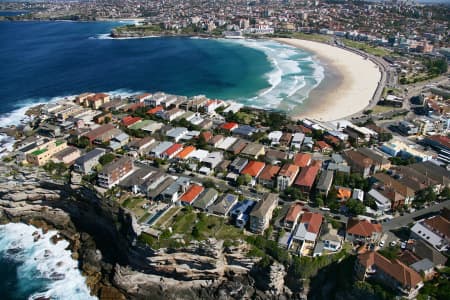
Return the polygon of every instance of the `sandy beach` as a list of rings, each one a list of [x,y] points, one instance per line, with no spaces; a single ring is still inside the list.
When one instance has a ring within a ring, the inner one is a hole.
[[[293,112],[293,118],[297,119],[306,117],[324,121],[330,121],[344,118],[365,109],[369,104],[381,78],[381,72],[376,64],[352,52],[333,46],[317,42],[295,39],[281,38],[277,38],[276,41],[283,43],[312,52],[325,68],[326,75],[322,83],[312,91],[299,112]]]

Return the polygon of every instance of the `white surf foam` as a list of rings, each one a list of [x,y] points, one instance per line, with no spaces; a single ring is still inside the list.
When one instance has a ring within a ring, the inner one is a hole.
[[[81,275],[77,261],[71,258],[71,252],[65,249],[70,245],[67,241],[61,240],[55,244],[51,241],[51,237],[58,233],[55,231],[49,231],[45,233],[40,229],[20,223],[11,223],[4,225],[0,225],[0,252],[3,257],[10,259],[19,264],[16,275],[19,281],[19,285],[25,285],[34,281],[43,280],[46,284],[46,289],[38,294],[30,295],[29,299],[45,298],[58,299],[84,299],[88,300],[97,298],[90,295],[90,291],[86,284],[85,278]],[[41,237],[35,241],[35,235]]]
[[[237,43],[246,47],[250,47],[263,52],[272,65],[272,70],[264,75],[270,87],[260,91],[258,95],[250,99],[237,99],[249,105],[273,109],[277,109],[284,100],[287,103],[302,103],[308,96],[310,91],[318,85],[324,79],[324,69],[313,57],[310,53],[301,50],[291,46],[282,44],[272,41],[251,40],[247,39],[235,40],[224,39],[223,41],[231,43]],[[302,69],[302,64],[307,64],[313,68],[313,74]],[[306,82],[307,79],[314,82],[311,84]]]

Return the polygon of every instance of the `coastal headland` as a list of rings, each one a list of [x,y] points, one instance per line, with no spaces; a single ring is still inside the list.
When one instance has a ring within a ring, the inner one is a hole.
[[[313,52],[326,69],[325,78],[318,87],[312,90],[304,106],[294,111],[292,115],[294,119],[299,119],[307,117],[323,121],[327,121],[341,119],[361,111],[370,105],[381,78],[381,73],[379,67],[371,61],[355,53],[337,47],[322,43],[298,39],[280,38],[276,38],[273,40],[283,43],[302,49]]]

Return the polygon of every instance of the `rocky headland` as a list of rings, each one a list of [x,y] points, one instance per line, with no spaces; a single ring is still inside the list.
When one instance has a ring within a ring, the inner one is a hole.
[[[0,223],[23,222],[46,230],[55,229],[60,233],[53,240],[65,239],[69,241],[73,257],[79,261],[79,266],[93,294],[103,299],[181,299],[292,299],[301,297],[291,293],[284,281],[286,274],[283,266],[276,263],[263,269],[257,265],[259,259],[248,256],[249,246],[245,243],[234,246],[224,246],[222,241],[213,239],[197,241],[178,249],[164,249],[154,250],[140,243],[137,238],[141,230],[135,221],[134,216],[114,202],[96,192],[91,188],[57,179],[40,169],[17,166],[2,162],[0,166],[0,171],[3,175],[0,179]]]

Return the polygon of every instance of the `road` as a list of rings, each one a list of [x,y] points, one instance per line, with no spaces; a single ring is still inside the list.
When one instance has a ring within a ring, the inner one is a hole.
[[[412,213],[406,213],[402,216],[397,217],[385,223],[383,223],[383,230],[385,231],[389,231],[391,230],[400,228],[409,224],[415,221],[414,218],[418,217],[425,214],[433,212],[437,212],[441,210],[441,209],[445,207],[450,208],[450,200],[447,200],[431,206],[430,207],[418,210]]]

